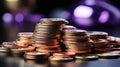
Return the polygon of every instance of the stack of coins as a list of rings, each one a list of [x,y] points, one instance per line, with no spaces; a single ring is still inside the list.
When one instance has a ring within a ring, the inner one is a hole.
[[[13,42],[3,42],[1,46],[0,47],[0,56],[5,56],[11,54],[9,52],[11,51],[8,49],[11,49],[15,47],[15,43]]]
[[[111,50],[110,46],[107,45],[108,42],[107,41],[108,33],[104,32],[96,31],[94,31],[90,33],[91,43],[92,41],[93,52],[98,53],[102,53],[107,52]]]
[[[108,41],[108,45],[111,46],[113,51],[114,51],[118,50],[119,52],[120,48],[120,38],[118,37],[110,36],[109,35],[107,39]]]
[[[113,47],[120,47],[120,43],[118,42],[120,42],[120,38],[119,38],[112,36],[108,36],[108,40],[107,38],[108,42],[108,45],[111,45]]]
[[[96,41],[92,41],[91,44],[92,42],[93,52],[98,53],[103,53],[108,52],[112,49],[111,48],[107,43],[107,40],[100,40]]]
[[[15,42],[15,47],[11,49],[10,49],[13,55],[18,56],[23,56],[23,54],[27,51],[34,51],[35,47],[32,46],[33,42],[32,35],[33,37],[33,32],[20,32],[19,34],[18,32],[17,39]]]
[[[63,35],[64,40],[63,41],[66,46],[68,52],[82,53],[87,53],[91,52],[91,46],[90,48],[91,43],[89,41],[89,37],[87,36],[87,32],[84,30],[79,30],[75,29],[77,30],[65,30],[64,33],[64,37]]]
[[[61,36],[61,32],[62,28],[61,30],[63,24],[67,24],[69,22],[67,20],[59,18],[44,18],[39,21],[41,22],[36,25],[33,37],[34,41],[34,45],[32,45],[38,48],[36,50],[40,52],[57,52],[61,51],[59,44],[60,36]]]
[[[32,40],[33,33],[31,32],[20,32],[19,34],[18,32],[17,38],[18,36],[16,43],[16,45],[20,46],[24,46],[28,45],[28,46],[33,44],[33,38]]]
[[[66,30],[73,30],[77,28],[71,25],[63,25],[62,27],[61,36],[61,40],[60,41],[62,50],[65,51],[66,48],[64,43],[63,42],[64,37],[63,39],[63,37],[65,29]]]

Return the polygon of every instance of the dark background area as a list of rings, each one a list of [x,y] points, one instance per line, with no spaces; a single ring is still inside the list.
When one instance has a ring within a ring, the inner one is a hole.
[[[52,11],[56,9],[63,9],[68,11],[72,14],[73,9],[79,2],[83,2],[85,0],[20,0],[19,2],[19,6],[17,8],[13,9],[9,9],[7,5],[6,7],[6,0],[0,0],[0,43],[2,43],[4,41],[14,41],[16,37],[16,34],[19,32],[33,32],[34,30],[34,28],[37,22],[33,23],[31,23],[31,21],[29,17],[30,15],[39,14],[40,14],[42,18],[43,17],[50,18],[51,16]],[[119,23],[114,24],[114,21],[113,24],[100,24],[96,22],[96,24],[94,21],[94,25],[90,27],[83,27],[73,23],[76,21],[74,21],[70,18],[67,18],[67,19],[70,23],[70,25],[73,25],[77,27],[78,28],[88,30],[92,30],[105,31],[109,33],[111,35],[116,36],[120,36],[119,33],[120,35],[120,23],[118,20],[117,22]],[[22,21],[22,26],[17,26],[21,24],[15,22],[17,21],[14,20],[12,21],[11,26],[8,27],[4,22],[2,18],[5,13],[9,13],[8,12],[15,16],[17,13],[21,12],[25,12],[26,15],[27,13],[27,21],[25,18],[23,22]],[[120,0],[102,0],[100,1],[105,1],[110,4],[114,6],[118,9],[120,10]],[[101,0],[97,0],[95,1],[99,1]]]

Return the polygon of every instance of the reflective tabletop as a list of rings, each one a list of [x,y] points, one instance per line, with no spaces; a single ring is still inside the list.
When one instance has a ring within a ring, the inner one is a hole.
[[[53,62],[46,60],[41,60],[37,61],[33,60],[26,60],[22,57],[14,56],[7,56],[3,54],[0,54],[0,67],[120,67],[120,58],[108,59],[100,59],[96,60],[84,61],[77,60],[65,62]]]

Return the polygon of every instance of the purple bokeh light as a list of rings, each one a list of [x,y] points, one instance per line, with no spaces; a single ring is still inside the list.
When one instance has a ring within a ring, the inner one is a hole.
[[[99,18],[99,22],[102,23],[106,23],[108,21],[109,17],[109,13],[107,11],[103,11],[100,16]]]
[[[82,5],[81,5],[77,7],[76,7],[74,11],[74,13],[73,13],[76,18],[90,18],[93,13],[93,9],[90,7]]]
[[[107,10],[108,10],[113,14],[114,18],[117,18],[113,21],[119,20],[120,18],[120,10],[113,5],[107,3],[103,1],[104,2],[99,2],[99,5]]]
[[[85,0],[85,4],[90,5],[95,5],[96,1],[97,0]]]
[[[63,18],[68,19],[70,17],[70,13],[66,10],[59,8],[60,9],[56,9],[51,13],[51,17]]]
[[[13,19],[13,17],[11,13],[7,13],[3,14],[2,20],[6,23],[11,23]]]
[[[43,17],[39,14],[34,14],[32,15],[31,16],[31,21],[35,23],[39,22],[40,18],[41,18]]]
[[[23,22],[24,18],[24,15],[22,13],[18,13],[17,15],[16,13],[15,20],[18,22]]]
[[[91,19],[90,18],[86,19],[74,18],[74,20],[76,23],[77,24],[80,26],[84,26],[88,27],[92,25],[93,23]]]

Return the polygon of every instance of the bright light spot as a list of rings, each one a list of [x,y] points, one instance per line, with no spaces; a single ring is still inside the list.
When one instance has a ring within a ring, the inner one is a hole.
[[[18,13],[17,15],[16,13],[15,20],[18,22],[22,22],[24,19],[24,17],[22,13]]]
[[[6,4],[7,8],[11,10],[16,9],[18,8],[19,4],[19,0],[6,0]]]
[[[93,13],[93,9],[91,7],[85,6],[79,5],[81,6],[77,6],[79,7],[75,8],[74,12],[74,16],[78,18],[89,18]]]
[[[110,4],[103,1],[104,2],[99,2],[99,5],[107,10],[109,10],[112,14],[113,17],[114,15],[115,21],[120,19],[120,10],[114,6]],[[112,20],[112,19],[111,18],[111,20]]]
[[[93,24],[91,19],[84,19],[76,18],[74,19],[76,23],[77,24],[81,26],[87,26],[87,27],[92,25]]]
[[[108,21],[109,17],[109,13],[107,11],[103,11],[100,16],[99,18],[99,22],[102,23],[106,23]]]
[[[18,2],[20,0],[5,0],[8,2]]]
[[[70,13],[67,11],[63,9],[55,9],[51,14],[52,17],[63,18],[68,19],[70,17]]]
[[[5,13],[2,18],[5,23],[9,23],[12,22],[13,18],[12,14],[10,13]]]

